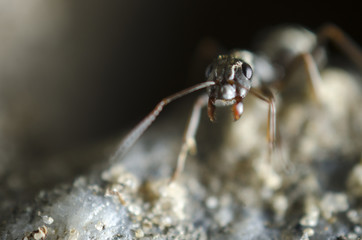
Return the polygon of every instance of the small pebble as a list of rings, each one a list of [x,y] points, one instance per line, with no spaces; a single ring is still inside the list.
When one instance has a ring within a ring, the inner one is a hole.
[[[146,233],[150,231],[151,230],[153,225],[152,222],[151,222],[147,219],[145,219],[142,224],[142,227],[143,229]]]
[[[142,229],[139,229],[135,230],[135,236],[136,238],[140,238],[144,237],[144,233]]]
[[[357,240],[358,239],[358,235],[354,233],[348,233],[347,237],[348,239],[349,240]]]
[[[218,206],[219,202],[218,204],[218,199],[216,197],[212,196],[211,196],[207,198],[206,203],[207,208],[211,209],[215,209]]]
[[[303,217],[302,218],[299,223],[303,226],[315,227],[318,223],[319,216],[319,212],[316,212],[312,213],[314,212],[308,214]]]
[[[168,227],[172,226],[173,221],[171,217],[167,216],[163,216],[162,218],[161,216],[161,224],[166,227]]]
[[[128,210],[131,214],[136,215],[142,214],[141,213],[141,208],[139,206],[132,204],[133,205],[129,205]]]
[[[308,233],[303,233],[303,234],[300,239],[301,240],[309,240]]]
[[[42,232],[41,231],[39,232],[34,234],[34,239],[36,240],[40,240],[45,238],[47,236]]]
[[[276,196],[275,196],[272,202],[272,206],[275,212],[280,216],[284,216],[285,213],[288,208],[288,199],[283,195],[278,195]]]
[[[71,230],[70,228],[69,234],[69,238],[68,236],[67,240],[78,240],[79,233],[76,229],[72,228]]]
[[[84,186],[86,186],[87,182],[87,179],[84,177],[79,177],[74,181],[73,186],[79,188],[80,188]]]
[[[354,232],[357,234],[361,235],[362,233],[362,227],[360,226],[355,226],[354,228]]]
[[[230,223],[233,219],[233,213],[231,209],[226,207],[221,209],[216,213],[215,218],[215,219],[219,224],[221,226],[225,226]]]
[[[102,231],[103,230],[105,226],[102,222],[97,222],[99,223],[95,224],[95,228],[99,231]]]
[[[320,203],[320,205],[323,215],[326,219],[328,219],[332,218],[333,214],[347,210],[349,206],[348,202],[347,197],[345,194],[341,193],[326,193]]]
[[[45,215],[41,217],[43,218],[42,219],[45,224],[51,225],[54,221],[54,219],[53,218],[46,215]]]
[[[314,231],[312,228],[308,228],[304,229],[303,233],[308,235],[308,237],[309,237],[313,236],[315,232]]]
[[[347,212],[347,216],[349,220],[353,223],[357,224],[359,222],[360,218],[358,212],[355,210],[350,210]]]

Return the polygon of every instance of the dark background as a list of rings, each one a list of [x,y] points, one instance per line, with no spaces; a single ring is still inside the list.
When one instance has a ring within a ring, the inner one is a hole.
[[[360,45],[362,39],[360,7],[345,1],[333,1],[308,3],[304,1],[214,1],[169,1],[165,0],[145,1],[30,1],[26,3],[18,1],[2,1],[0,7],[0,142],[1,151],[0,182],[9,184],[11,192],[19,193],[32,186],[22,186],[17,180],[21,174],[27,180],[37,175],[34,192],[51,183],[61,182],[65,177],[61,174],[57,175],[49,171],[53,181],[45,177],[45,172],[36,172],[40,165],[66,162],[67,158],[53,158],[57,154],[91,146],[95,143],[111,137],[119,138],[146,115],[162,98],[202,80],[203,68],[194,74],[193,68],[204,67],[205,62],[198,64],[199,53],[206,50],[207,59],[217,53],[213,46],[213,41],[226,49],[247,48],[253,43],[253,37],[263,29],[280,24],[293,23],[303,25],[312,30],[316,30],[326,22],[336,23]],[[83,163],[74,169],[70,163],[63,166],[63,172],[67,172],[69,177],[86,171]],[[18,174],[19,169],[16,160],[25,168]],[[205,42],[210,44],[208,49],[200,47]],[[185,106],[175,103],[170,109]],[[77,160],[67,160],[74,164]]]

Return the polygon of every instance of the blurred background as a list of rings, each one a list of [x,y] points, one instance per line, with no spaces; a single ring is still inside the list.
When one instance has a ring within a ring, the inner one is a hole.
[[[132,127],[154,107],[163,97],[203,80],[203,69],[208,59],[217,54],[218,46],[228,49],[250,47],[256,34],[262,30],[279,24],[292,23],[300,24],[316,31],[323,23],[332,22],[339,26],[361,46],[362,34],[359,26],[362,21],[358,6],[343,2],[330,1],[326,4],[310,5],[303,1],[266,2],[260,1],[169,1],[165,0],[145,1],[76,1],[64,0],[44,1],[0,0],[0,188],[1,210],[13,208],[17,203],[30,199],[40,190],[65,181],[71,181],[73,177],[86,172],[93,163],[104,160],[109,152],[97,144],[111,138],[121,139],[124,132]],[[81,149],[89,153],[84,156]]]

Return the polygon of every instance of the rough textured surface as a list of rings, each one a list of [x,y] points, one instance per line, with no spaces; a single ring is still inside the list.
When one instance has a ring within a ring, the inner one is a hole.
[[[186,169],[176,182],[168,183],[180,145],[181,135],[172,121],[151,129],[132,149],[125,158],[103,170],[96,170],[88,175],[77,179],[73,184],[56,187],[51,191],[42,191],[34,201],[8,219],[2,227],[2,239],[113,239],[305,239],[359,239],[362,235],[362,164],[361,160],[362,138],[361,83],[345,72],[333,68],[323,72],[324,81],[321,90],[321,101],[319,105],[308,101],[289,102],[280,100],[278,105],[281,110],[278,120],[282,142],[279,151],[275,151],[269,162],[267,143],[265,139],[267,108],[262,102],[248,97],[242,119],[232,124],[222,121],[223,111],[218,112],[220,122],[212,125],[203,119],[198,136],[198,154],[188,157]]]

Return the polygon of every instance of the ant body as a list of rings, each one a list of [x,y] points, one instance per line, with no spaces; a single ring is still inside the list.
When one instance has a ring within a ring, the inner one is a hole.
[[[269,104],[268,117],[267,140],[269,144],[269,154],[274,149],[276,141],[276,110],[273,89],[281,89],[286,85],[297,68],[303,66],[307,74],[307,83],[314,99],[318,100],[318,87],[320,79],[318,67],[322,61],[323,50],[327,40],[331,41],[343,51],[358,67],[362,69],[362,55],[359,49],[340,29],[333,25],[326,25],[315,35],[302,27],[285,27],[271,33],[265,40],[261,48],[264,55],[259,55],[243,50],[235,50],[226,55],[219,55],[207,68],[205,81],[183,90],[165,98],[157,104],[155,108],[137,125],[130,132],[122,141],[117,151],[111,160],[115,160],[124,154],[153,122],[167,104],[190,93],[207,88],[207,93],[200,96],[195,103],[184,137],[182,146],[177,161],[177,165],[171,179],[173,182],[184,168],[185,160],[189,151],[196,148],[195,137],[198,126],[202,108],[207,106],[209,120],[215,121],[215,107],[232,106],[234,120],[238,120],[243,112],[243,100],[249,93]]]

